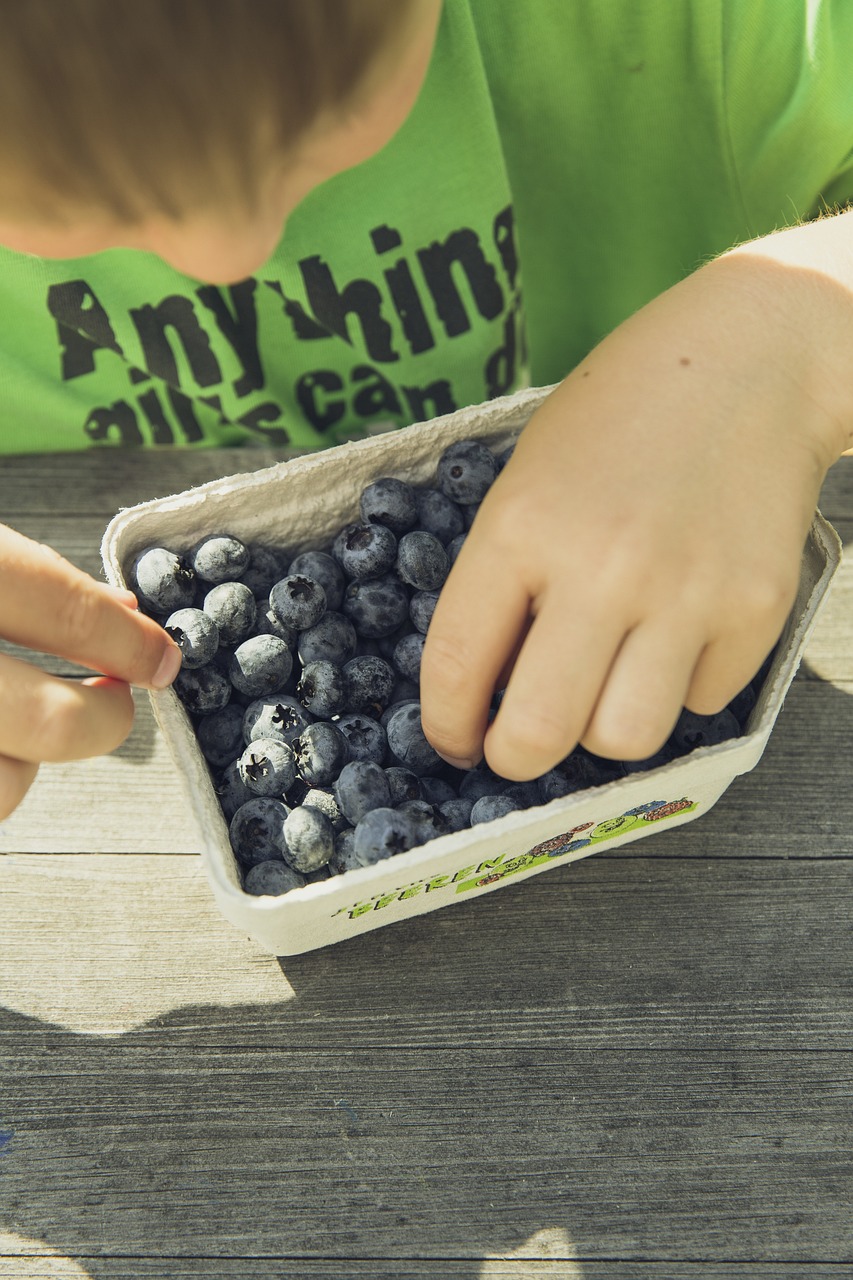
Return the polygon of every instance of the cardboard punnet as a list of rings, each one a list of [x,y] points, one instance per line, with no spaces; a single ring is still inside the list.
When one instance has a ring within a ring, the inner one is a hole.
[[[219,908],[228,920],[274,955],[298,954],[517,882],[551,867],[693,820],[714,805],[735,777],[755,767],[763,751],[840,558],[840,543],[832,527],[816,512],[804,553],[797,599],[744,736],[697,751],[675,762],[436,840],[375,865],[316,882],[280,897],[255,897],[244,892],[210,774],[185,711],[172,690],[150,694],[154,713],[174,760],[198,824],[203,863]],[[101,552],[107,577],[115,585],[127,585],[132,561],[143,548],[156,544],[183,551],[209,532],[226,531],[239,537],[292,549],[327,548],[342,525],[357,518],[360,490],[378,476],[395,475],[415,483],[431,483],[440,452],[452,441],[476,436],[498,450],[512,441],[551,388],[537,388],[459,411],[431,421],[281,463],[249,475],[228,477],[120,512],[106,529]]]

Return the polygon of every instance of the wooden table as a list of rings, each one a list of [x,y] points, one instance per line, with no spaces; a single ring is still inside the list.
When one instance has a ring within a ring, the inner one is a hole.
[[[665,1280],[785,1280],[853,1277],[850,912],[853,896],[851,564],[845,564],[762,762],[698,822],[549,872],[526,883],[326,950],[276,962],[220,918],[202,873],[194,830],[143,695],[131,739],[108,759],[44,768],[26,801],[0,829],[3,929],[0,951],[0,1277],[322,1280]],[[5,460],[0,469],[0,509],[8,522],[97,574],[100,533],[117,508],[275,459],[265,450],[172,456],[101,453],[86,457]],[[846,541],[853,532],[853,460],[842,460],[828,479],[821,506]]]

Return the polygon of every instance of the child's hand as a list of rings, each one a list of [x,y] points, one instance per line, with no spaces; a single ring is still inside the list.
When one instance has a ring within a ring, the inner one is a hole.
[[[437,750],[459,764],[481,758],[505,778],[529,779],[556,765],[578,742],[607,758],[642,759],[661,747],[684,704],[700,714],[718,711],[748,682],[776,641],[796,595],[803,546],[825,472],[847,443],[841,425],[819,401],[824,391],[793,315],[768,303],[766,274],[783,270],[743,259],[719,260],[663,295],[616,330],[577,368],[534,415],[480,510],[442,594],[429,631],[421,672],[423,727]],[[494,689],[507,689],[494,722],[486,729]]]
[[[82,681],[53,677],[12,656],[0,655],[0,818],[6,817],[21,800],[34,779],[39,762],[71,760],[109,752],[123,741],[132,726],[133,702],[127,682],[150,687],[166,687],[180,668],[180,651],[156,623],[137,611],[132,593],[115,590],[88,577],[49,548],[29,540],[4,526],[0,526],[0,637],[27,648],[58,655],[109,675]]]

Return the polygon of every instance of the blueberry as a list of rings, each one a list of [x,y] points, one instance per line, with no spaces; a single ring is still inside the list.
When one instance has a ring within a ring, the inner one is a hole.
[[[439,806],[446,801],[457,797],[457,793],[453,786],[444,778],[430,776],[426,776],[420,779],[420,783],[422,798],[433,805]]]
[[[669,741],[678,753],[687,753],[699,747],[712,746],[740,735],[740,726],[734,715],[726,709],[711,715],[700,715],[683,708]]]
[[[300,873],[280,860],[269,860],[255,864],[245,875],[243,885],[245,892],[259,896],[279,896],[302,886],[306,883],[305,879]]]
[[[424,530],[415,530],[401,537],[397,550],[396,569],[401,580],[417,591],[438,591],[446,579],[449,571],[449,561],[442,543],[432,534]]]
[[[294,755],[290,747],[279,739],[259,738],[247,745],[238,762],[239,775],[248,789],[256,795],[282,797],[293,784],[296,774]]]
[[[470,799],[474,802],[484,796],[501,794],[506,785],[506,781],[484,765],[467,771],[459,783],[458,792],[461,797]]]
[[[291,652],[284,641],[273,635],[263,634],[250,637],[239,645],[229,657],[228,674],[231,682],[238,691],[256,700],[284,687],[290,676],[293,664]]]
[[[389,786],[391,807],[396,807],[407,800],[423,798],[422,787],[422,781],[412,771],[399,766],[390,766],[385,771]]]
[[[524,809],[538,806],[541,802],[538,786],[535,780],[511,783],[504,787],[502,794],[516,802],[519,808]]]
[[[207,583],[215,585],[240,579],[249,565],[250,555],[248,548],[238,539],[229,535],[220,534],[205,537],[192,548],[188,554],[188,560],[197,577]]]
[[[277,621],[283,625],[301,632],[315,625],[325,613],[327,608],[325,591],[320,583],[304,575],[296,574],[287,576],[274,585],[270,592],[269,607]]]
[[[620,762],[593,755],[580,746],[551,770],[536,780],[542,802],[547,803],[554,799],[582,790],[606,784],[624,775],[624,770]]]
[[[514,799],[505,795],[489,795],[483,796],[474,803],[471,810],[469,821],[472,826],[495,820],[517,810],[521,807]]]
[[[393,569],[397,555],[397,539],[390,529],[381,524],[353,523],[344,527],[335,538],[332,548],[332,554],[341,567],[347,578],[353,581],[365,581],[386,575]]]
[[[391,806],[390,785],[385,772],[381,766],[370,760],[355,760],[344,765],[334,785],[334,793],[341,811],[349,822],[354,826],[372,809]]]
[[[356,826],[353,841],[355,858],[360,866],[368,866],[418,845],[418,833],[415,818],[396,809],[378,808],[368,813]]]
[[[301,553],[291,562],[288,573],[307,577],[319,583],[323,588],[326,598],[326,607],[328,611],[336,611],[340,609],[346,584],[344,574],[332,555],[326,552],[312,550]]]
[[[180,671],[172,686],[183,705],[193,714],[206,715],[224,708],[231,698],[232,687],[227,677],[212,664],[208,664],[200,668]]]
[[[219,632],[215,622],[202,610],[194,608],[182,608],[170,614],[164,625],[166,631],[178,645],[182,653],[182,665],[184,669],[195,669],[211,661],[216,654],[220,643]]]
[[[750,716],[757,702],[757,691],[751,682],[743,688],[729,703],[727,709],[735,718],[738,722],[741,732],[745,731]]]
[[[353,714],[366,714],[377,720],[390,702],[396,678],[394,668],[380,657],[362,655],[352,658],[342,668],[346,689],[346,712]]]
[[[338,612],[330,610],[313,626],[298,633],[297,652],[300,661],[306,666],[314,661],[328,661],[340,666],[354,656],[357,650],[358,640],[355,629],[349,618]]]
[[[265,737],[277,738],[284,741],[292,748],[295,740],[313,722],[313,718],[294,697],[282,693],[266,698],[253,701],[246,710],[243,723],[244,740],[247,744],[256,738]]]
[[[440,593],[433,591],[416,591],[411,597],[409,604],[409,615],[416,630],[426,636]]]
[[[455,537],[448,545],[447,548],[448,558],[451,565],[455,564],[457,558],[467,536],[467,531]]]
[[[452,832],[460,831],[470,827],[470,817],[474,802],[469,798],[457,797],[443,802],[438,806]]]
[[[302,806],[290,811],[284,822],[283,830],[286,843],[285,859],[290,866],[302,873],[311,873],[328,862],[334,852],[335,832],[331,822],[323,812],[316,808]]]
[[[431,533],[447,548],[452,541],[464,533],[465,525],[463,516],[459,506],[438,489],[430,488],[415,489],[418,517],[418,527]]]
[[[257,602],[257,613],[254,628],[255,635],[267,634],[275,636],[284,641],[291,653],[296,652],[299,632],[280,623],[268,606],[268,598]]]
[[[248,548],[249,554],[248,566],[241,576],[241,581],[252,590],[261,611],[266,610],[270,591],[273,585],[285,575],[287,569],[275,549],[261,544],[250,544]]]
[[[387,635],[398,629],[406,619],[409,609],[409,598],[405,587],[395,575],[387,575],[364,582],[352,582],[346,591],[342,607],[345,614],[350,618],[358,633],[368,639]]]
[[[336,723],[338,728],[343,734],[347,741],[350,759],[369,759],[383,765],[387,754],[387,737],[384,729],[376,720],[364,715],[348,714],[340,717]]]
[[[397,710],[388,722],[387,731],[389,749],[401,764],[416,773],[425,773],[441,764],[441,758],[425,737],[421,723],[421,709],[419,703],[409,703]]]
[[[416,685],[419,683],[421,662],[425,641],[425,635],[416,631],[402,637],[397,643],[394,650],[393,659],[394,665],[401,674]]]
[[[257,614],[257,605],[250,588],[239,582],[230,581],[212,587],[205,595],[203,605],[204,611],[218,626],[221,646],[232,647],[238,645],[252,633]]]
[[[349,757],[347,741],[337,724],[325,721],[318,721],[307,726],[293,744],[298,772],[301,778],[311,786],[326,786],[334,782]]]
[[[224,769],[215,789],[226,821],[230,821],[239,808],[249,800],[253,798],[254,793],[248,789],[239,774],[239,760],[235,759]]]
[[[196,735],[201,750],[208,762],[215,768],[223,768],[241,754],[244,745],[242,729],[243,723],[244,709],[236,704],[230,703],[218,710],[201,717],[196,727]]]
[[[192,606],[195,598],[196,578],[186,559],[160,547],[152,547],[141,553],[133,564],[131,579],[135,592],[143,606],[156,613],[167,615],[180,609]]]
[[[387,527],[398,537],[415,526],[418,519],[417,490],[405,482],[395,478],[383,477],[367,485],[362,493],[360,501],[360,511],[362,519],[365,523],[380,524]]]
[[[347,684],[342,668],[334,663],[326,661],[315,661],[305,665],[296,688],[296,696],[300,703],[313,715],[323,719],[330,719],[343,711],[347,700]]]
[[[328,865],[332,874],[343,874],[348,871],[356,869],[362,865],[355,856],[354,839],[355,835],[354,828],[347,828],[346,830],[337,834],[335,838],[334,851]]]
[[[290,811],[283,801],[274,798],[257,796],[240,806],[230,821],[229,832],[232,848],[239,862],[246,868],[269,859],[283,859],[287,849],[284,831],[284,823]]]
[[[510,459],[515,449],[515,444],[514,442],[495,455],[498,472],[502,471]]]
[[[392,692],[392,703],[400,703],[412,701],[418,701],[420,697],[419,683],[408,679],[402,676],[398,676],[395,682],[394,688]]]
[[[331,822],[336,834],[347,828],[348,824],[343,814],[332,790],[319,787],[310,787],[302,801],[303,805],[319,809]]]
[[[437,807],[422,799],[405,801],[397,808],[398,812],[407,814],[414,819],[416,827],[418,844],[425,844],[441,835],[448,834],[450,830],[450,826],[447,820]]]
[[[493,454],[484,444],[475,440],[462,440],[449,445],[443,452],[439,460],[437,471],[437,486],[446,496],[457,503],[467,505],[479,503],[485,495],[498,473],[498,464]]]

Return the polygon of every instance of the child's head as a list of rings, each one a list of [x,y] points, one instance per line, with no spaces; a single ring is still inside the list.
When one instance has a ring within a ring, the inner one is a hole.
[[[442,0],[27,0],[0,0],[0,244],[44,257],[74,257],[117,246],[150,249],[186,273],[215,282],[235,281],[252,273],[274,249],[289,210],[318,183],[378,151],[399,128],[418,95],[431,50]]]

